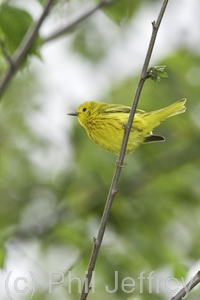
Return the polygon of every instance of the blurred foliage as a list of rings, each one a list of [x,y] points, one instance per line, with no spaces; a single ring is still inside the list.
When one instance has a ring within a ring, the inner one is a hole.
[[[105,56],[108,51],[105,36],[106,38],[108,32],[102,31],[101,24],[96,24],[95,16],[90,19],[89,18],[85,24],[73,34],[72,38],[73,42],[71,44],[72,50],[77,52],[80,55],[87,59],[91,62],[96,63],[100,62]],[[110,21],[116,23],[119,27],[123,28],[129,25],[137,10],[147,1],[117,0],[102,9],[105,13],[110,19]],[[112,35],[110,34],[108,38],[110,40],[110,44],[112,47]],[[102,18],[101,22],[106,22],[106,18]],[[101,1],[94,1],[99,3]],[[155,2],[155,0],[150,1]]]
[[[105,55],[106,50],[104,42],[104,39],[100,33],[97,34],[96,29],[93,25],[91,21],[89,26],[84,26],[80,29],[77,32],[74,36],[73,43],[71,44],[72,50],[72,51],[77,52],[86,59],[95,63],[95,62],[99,62]]]
[[[140,5],[140,1],[137,1],[126,0],[122,1],[117,1],[104,9],[104,10],[109,17],[113,20],[120,25],[124,25],[125,24],[131,20],[134,14],[137,10],[138,6]]]
[[[0,6],[0,39],[5,51],[7,52],[10,57],[12,56],[19,46],[25,35],[28,30],[32,24],[33,20],[30,14],[26,11],[22,9],[12,6],[11,7],[7,1]],[[39,48],[41,45],[41,39],[38,37],[36,41],[31,48],[28,55],[34,54],[40,57],[39,52]],[[0,70],[5,68],[5,62],[1,57],[5,57],[1,47],[0,49]]]
[[[155,271],[154,276],[174,276],[179,280],[186,277],[190,269],[198,263],[200,243],[199,235],[200,227],[200,175],[199,171],[200,163],[199,149],[200,143],[199,99],[200,91],[199,69],[200,53],[179,47],[176,52],[156,63],[167,66],[166,71],[169,77],[156,84],[149,79],[145,84],[138,107],[147,111],[164,107],[183,97],[187,98],[187,112],[166,120],[154,132],[166,137],[166,143],[142,145],[125,159],[127,165],[122,171],[119,186],[119,191],[114,202],[104,240],[95,269],[95,294],[90,293],[89,299],[132,299],[136,297],[140,299],[164,299],[169,298],[164,291],[150,293],[147,277],[151,271]],[[116,157],[95,145],[87,136],[84,129],[74,119],[74,125],[69,135],[73,150],[73,160],[62,162],[65,166],[55,177],[54,167],[48,166],[44,170],[45,157],[54,146],[53,141],[42,133],[42,128],[34,129],[30,121],[38,114],[43,114],[45,103],[38,103],[37,96],[44,92],[39,76],[32,71],[25,71],[16,77],[3,97],[0,114],[0,243],[0,266],[6,269],[7,259],[7,249],[11,248],[23,254],[23,262],[27,264],[27,269],[33,268],[39,283],[36,293],[32,299],[77,299],[78,283],[74,280],[71,286],[72,290],[69,295],[69,275],[83,279],[90,255],[94,238],[97,232],[115,166]],[[95,43],[89,51],[85,35],[100,36],[89,25],[79,29],[71,41],[71,47],[92,63],[96,62],[96,58],[103,58],[106,53]],[[137,83],[139,77],[130,77],[112,85],[106,99],[97,100],[131,105]],[[30,16],[18,9],[10,8],[18,14],[19,24],[13,29],[0,29],[6,41],[9,36],[14,38],[5,44],[11,52],[15,50],[31,22]],[[122,1],[105,9],[107,14],[119,24],[126,18],[127,26],[138,7],[139,1]],[[46,287],[48,280],[48,271],[57,270],[64,272],[66,276],[65,284],[54,286],[53,293],[49,293]],[[134,279],[136,288],[132,294],[125,293],[119,285],[126,276]],[[105,285],[114,290],[114,271],[118,271],[119,289],[113,294],[106,292]],[[140,292],[139,274],[145,270],[144,293]],[[34,160],[38,153],[42,154],[44,161]],[[24,253],[22,249],[25,244],[28,250]],[[37,254],[33,260],[33,248]]]

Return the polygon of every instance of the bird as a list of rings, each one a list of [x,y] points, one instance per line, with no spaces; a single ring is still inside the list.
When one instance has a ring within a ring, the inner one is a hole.
[[[119,155],[124,134],[124,127],[128,120],[131,108],[131,107],[120,104],[110,104],[102,102],[88,101],[80,105],[77,111],[72,113],[68,113],[69,116],[76,116],[79,122],[85,129],[90,139],[101,147],[112,153]],[[158,126],[161,122],[167,118],[185,112],[186,108],[185,105],[186,99],[184,98],[164,108],[148,112],[138,109],[136,110],[129,137],[126,149],[126,155],[134,150],[141,144],[155,142],[161,142],[165,141],[164,136],[153,134],[153,129]]]

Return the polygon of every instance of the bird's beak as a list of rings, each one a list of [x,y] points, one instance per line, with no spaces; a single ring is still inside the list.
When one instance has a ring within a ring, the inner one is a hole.
[[[69,113],[66,115],[74,116],[78,116],[78,112],[73,112],[75,113]]]

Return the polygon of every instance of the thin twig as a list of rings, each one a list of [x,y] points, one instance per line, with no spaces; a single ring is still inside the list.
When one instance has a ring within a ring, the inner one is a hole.
[[[121,149],[118,162],[116,166],[112,181],[110,187],[107,199],[101,221],[98,233],[97,238],[94,239],[94,243],[89,263],[87,273],[85,277],[84,283],[81,295],[79,300],[85,300],[87,297],[90,290],[89,286],[91,281],[92,275],[97,259],[99,251],[105,231],[109,216],[113,201],[117,192],[118,192],[117,186],[121,172],[126,151],[126,148],[132,124],[136,109],[139,99],[144,83],[147,78],[147,73],[150,60],[155,42],[158,31],[169,0],[164,0],[158,16],[157,21],[152,23],[152,33],[147,52],[143,66],[139,82],[137,87],[132,106],[129,117],[128,122],[125,127],[125,131],[124,135]]]
[[[198,284],[200,283],[200,271],[198,271],[195,276],[191,278],[191,280],[178,291],[170,300],[181,300],[183,298],[185,299],[187,296],[189,292],[190,291]]]
[[[4,78],[0,84],[0,99],[11,80],[22,63],[27,55],[32,45],[37,37],[39,29],[41,26],[46,16],[47,16],[52,5],[55,0],[47,0],[42,13],[40,17],[36,23],[30,28],[24,37],[20,45],[11,59],[12,63],[5,74]]]
[[[45,38],[45,36],[43,39],[44,43],[48,42],[57,38],[64,34],[71,32],[72,29],[75,29],[75,27],[92,15],[97,11],[102,8],[110,4],[116,0],[102,0],[96,5],[91,8],[90,9],[83,13],[72,21],[67,24],[67,25],[51,34]]]
[[[1,39],[0,41],[0,46],[2,50],[2,52],[7,62],[8,62],[11,67],[12,67],[12,60],[10,54],[8,52],[8,50],[7,50],[5,45],[3,41]]]

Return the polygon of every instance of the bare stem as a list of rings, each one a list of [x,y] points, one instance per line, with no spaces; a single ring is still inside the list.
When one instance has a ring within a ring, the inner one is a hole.
[[[200,271],[198,271],[195,276],[191,278],[191,280],[180,289],[170,300],[181,300],[183,298],[185,299],[187,296],[189,292],[190,291],[198,284],[200,283]]]
[[[132,106],[129,117],[128,122],[125,127],[125,131],[124,135],[121,149],[118,162],[115,169],[112,181],[110,187],[107,199],[102,217],[98,233],[97,238],[94,239],[94,243],[89,263],[87,273],[85,277],[84,283],[81,295],[79,300],[85,300],[87,297],[90,289],[89,286],[91,281],[92,275],[97,259],[107,224],[109,216],[113,201],[118,190],[117,186],[121,172],[126,151],[126,148],[132,124],[136,109],[139,99],[144,83],[147,78],[147,73],[149,64],[154,46],[157,34],[163,17],[169,0],[164,0],[158,16],[157,21],[152,23],[152,33],[149,44],[147,52],[143,66],[139,82],[137,87]]]
[[[10,55],[7,50],[3,41],[1,39],[0,42],[0,46],[2,50],[2,52],[5,58],[9,64],[10,65],[12,65],[12,61]]]
[[[72,21],[67,24],[67,25],[51,34],[48,37],[44,38],[43,39],[43,40],[45,43],[55,39],[65,34],[70,32],[82,22],[92,15],[97,11],[102,8],[115,1],[116,0],[102,0],[97,4],[83,13]]]

